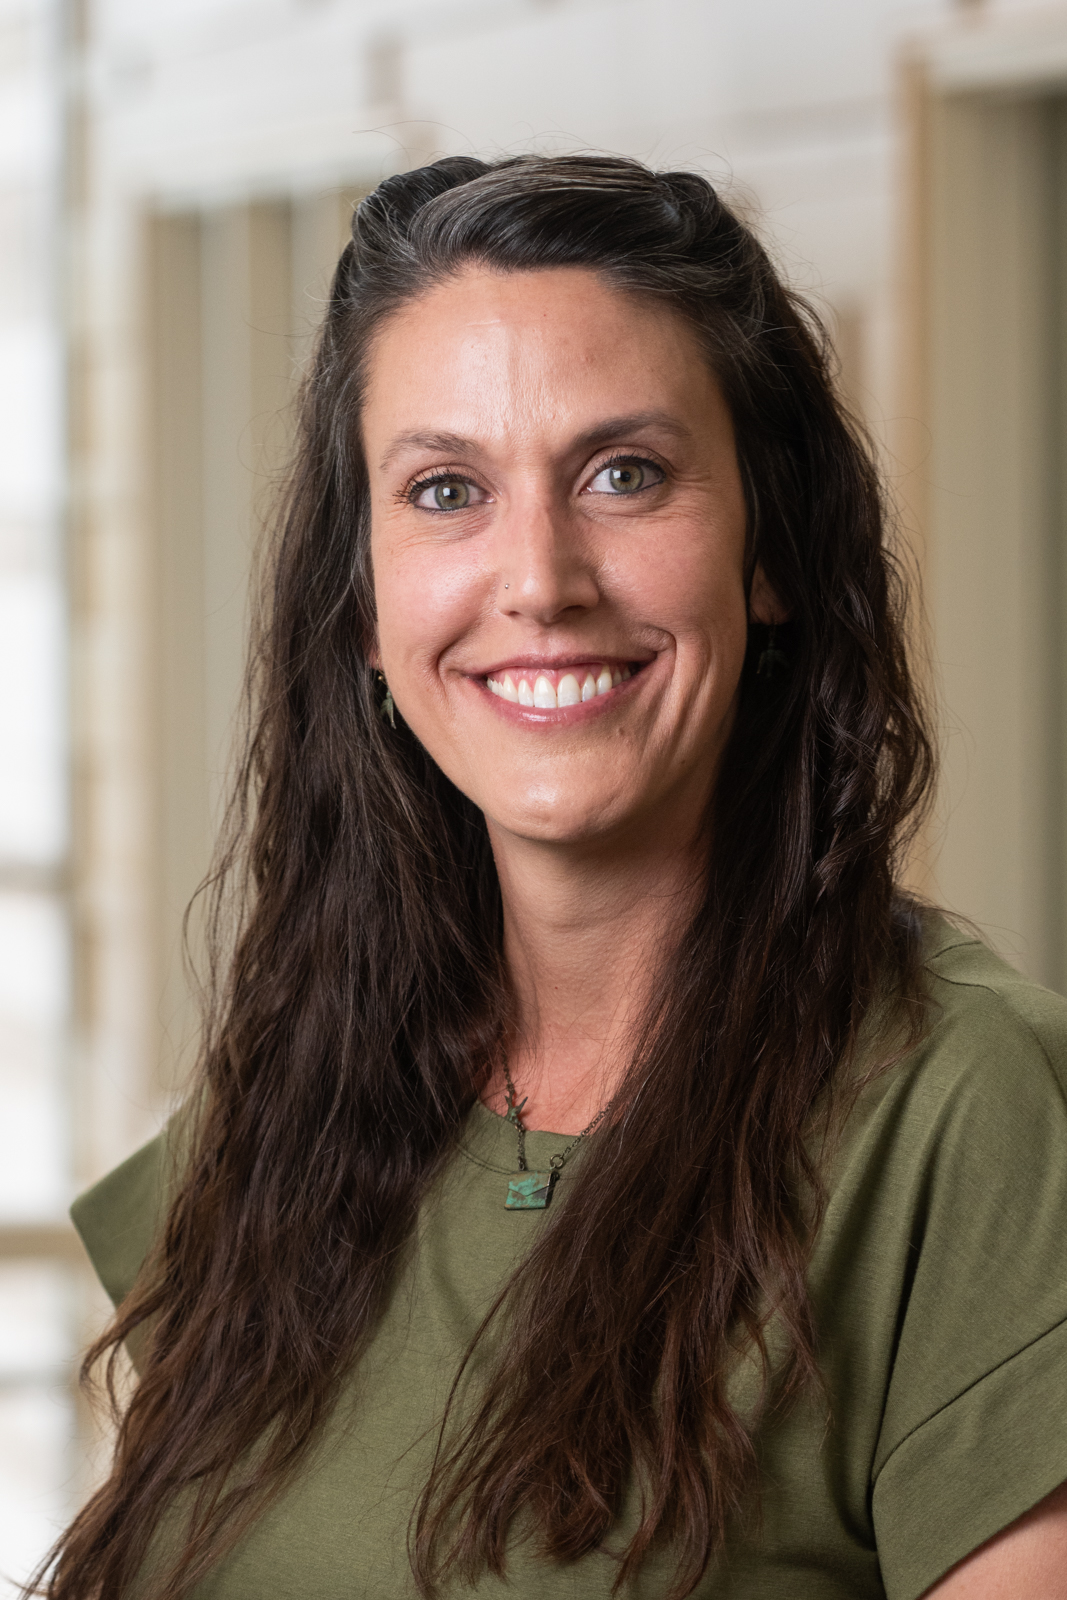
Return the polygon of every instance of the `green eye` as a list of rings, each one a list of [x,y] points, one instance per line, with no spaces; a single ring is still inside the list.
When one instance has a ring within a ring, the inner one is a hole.
[[[611,490],[616,493],[623,494],[636,492],[644,486],[646,476],[644,468],[637,463],[609,467],[606,474]]]
[[[443,473],[439,476],[425,478],[411,488],[406,497],[412,505],[418,509],[435,513],[457,511],[482,505],[487,499],[486,492],[475,483],[459,475],[454,476]]]
[[[651,489],[665,482],[665,472],[653,462],[634,458],[616,458],[616,460],[603,466],[589,485],[587,492],[618,497],[634,496],[643,490]]]
[[[436,507],[444,512],[466,507],[470,500],[470,490],[468,485],[461,480],[456,479],[440,482],[433,487],[433,500]]]

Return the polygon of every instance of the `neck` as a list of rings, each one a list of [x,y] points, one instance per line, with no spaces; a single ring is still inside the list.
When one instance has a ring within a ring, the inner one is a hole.
[[[700,848],[647,839],[630,851],[550,845],[501,833],[490,826],[504,909],[504,951],[516,1000],[517,1023],[507,1060],[527,1127],[571,1134],[581,1131],[615,1093],[626,1070],[635,1028],[645,1011],[664,958],[695,907],[701,889]],[[502,1069],[488,1085],[483,1099],[497,1112],[505,1108],[505,1083]]]

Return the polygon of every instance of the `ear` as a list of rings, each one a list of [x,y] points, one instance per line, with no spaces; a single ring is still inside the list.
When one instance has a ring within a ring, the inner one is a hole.
[[[761,565],[757,563],[754,571],[749,600],[749,613],[750,621],[766,625],[779,625],[789,620],[791,614],[789,610],[781,601],[765,575]]]

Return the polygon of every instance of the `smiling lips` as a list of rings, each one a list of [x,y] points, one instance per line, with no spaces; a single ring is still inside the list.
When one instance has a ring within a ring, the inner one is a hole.
[[[559,669],[515,667],[489,676],[485,680],[490,691],[499,698],[527,707],[546,710],[553,710],[578,705],[606,694],[633,676],[632,668],[624,663],[593,663]]]

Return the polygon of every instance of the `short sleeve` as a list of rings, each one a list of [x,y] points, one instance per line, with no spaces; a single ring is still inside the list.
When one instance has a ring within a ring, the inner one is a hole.
[[[1067,1096],[1067,1006],[1055,996],[1037,1000],[1028,1017],[1002,995],[976,986],[940,1047],[955,1064],[949,1093],[943,1077],[918,1090],[911,1114],[923,1126],[910,1222],[909,1273],[874,1466],[872,1510],[881,1573],[888,1600],[915,1600],[960,1560],[1016,1519],[1067,1478]]]

